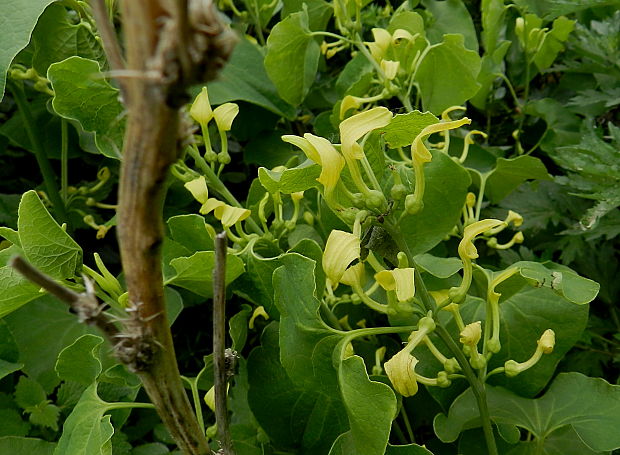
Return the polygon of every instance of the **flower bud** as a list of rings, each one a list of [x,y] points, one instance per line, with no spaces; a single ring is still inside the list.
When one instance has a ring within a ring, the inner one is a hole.
[[[190,109],[190,116],[198,123],[204,128],[207,124],[213,117],[213,112],[209,100],[207,88],[203,86],[201,93],[199,93],[195,100]]]
[[[547,329],[540,338],[537,342],[538,346],[544,354],[549,354],[553,351],[555,343],[555,332],[551,329]]]

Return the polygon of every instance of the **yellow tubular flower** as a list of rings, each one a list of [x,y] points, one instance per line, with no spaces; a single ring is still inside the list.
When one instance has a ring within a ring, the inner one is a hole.
[[[524,362],[519,363],[514,360],[509,360],[505,362],[504,369],[506,376],[513,377],[537,364],[542,357],[543,354],[550,354],[553,350],[555,343],[555,332],[551,329],[547,329],[537,342],[537,349],[530,359]]]
[[[217,126],[220,131],[229,131],[235,118],[239,112],[239,106],[234,103],[226,103],[217,107],[213,112],[213,116],[216,122]]]
[[[347,232],[336,230],[332,230],[328,238],[323,255],[322,262],[323,269],[327,276],[332,286],[336,286],[340,281],[345,271],[352,262],[360,257],[360,241],[359,237]]]
[[[298,136],[292,135],[283,135],[281,138],[283,141],[294,145],[301,149],[308,158],[318,164],[321,164],[321,159],[317,151],[307,139]]]
[[[385,55],[389,47],[392,40],[392,36],[387,30],[380,28],[373,28],[372,31],[374,42],[367,42],[365,43],[368,47],[372,56],[376,60],[374,61],[380,62]]]
[[[327,139],[307,133],[303,136],[311,145],[317,153],[319,157],[319,163],[322,167],[321,175],[316,180],[324,186],[325,198],[330,202],[332,194],[340,178],[341,172],[345,165],[345,161],[341,155]]]
[[[404,39],[408,41],[413,41],[416,39],[415,38],[411,33],[406,30],[402,29],[396,29],[392,35],[392,44],[396,43],[400,40]]]
[[[502,295],[494,290],[498,285],[518,272],[518,268],[510,268],[501,272],[489,282],[487,294],[487,300],[489,304],[491,313],[490,318],[492,321],[492,334],[485,347],[488,352],[495,353],[501,351],[500,332],[500,320],[499,299]]]
[[[223,226],[228,228],[232,226],[236,223],[243,220],[247,219],[250,215],[251,211],[247,209],[237,207],[233,207],[226,204],[217,207],[214,211],[216,218],[220,220]]]
[[[207,124],[213,117],[213,112],[209,100],[207,88],[203,86],[201,93],[197,96],[192,105],[189,112],[191,117],[205,129]]]
[[[460,333],[460,342],[465,345],[467,345],[472,347],[476,346],[481,338],[482,332],[481,325],[481,321],[477,321],[466,325]]]
[[[358,263],[348,268],[341,277],[340,282],[346,285],[351,286],[363,286],[365,282],[365,267],[363,262],[358,262]]]
[[[473,273],[472,260],[478,258],[478,253],[474,243],[475,238],[486,231],[502,224],[502,221],[494,219],[486,219],[471,224],[465,227],[463,237],[458,247],[458,252],[463,264],[463,279],[460,286],[451,288],[449,292],[449,296],[453,302],[459,303],[463,301],[467,291],[470,287]]]
[[[363,101],[363,98],[347,95],[342,99],[340,107],[340,119],[343,119],[348,111],[354,109],[358,109],[361,105]]]
[[[403,302],[411,299],[415,296],[414,273],[414,268],[398,268],[400,269],[388,270],[384,270],[379,272],[374,276],[378,283],[387,291],[395,291],[398,302]]]
[[[212,198],[211,198],[204,202],[199,212],[200,213],[204,215],[208,214],[209,213],[219,207],[222,206],[226,205],[225,203],[216,199]]]
[[[385,60],[381,60],[380,66],[388,80],[393,80],[396,76],[400,67],[400,61]]]
[[[184,186],[193,196],[197,201],[203,204],[207,202],[208,198],[208,190],[205,177],[201,175],[200,177],[184,184]]]
[[[384,369],[392,384],[397,392],[406,397],[412,396],[416,394],[418,390],[418,383],[416,378],[415,367],[419,360],[413,356],[405,349],[399,352],[388,361],[384,363]]]

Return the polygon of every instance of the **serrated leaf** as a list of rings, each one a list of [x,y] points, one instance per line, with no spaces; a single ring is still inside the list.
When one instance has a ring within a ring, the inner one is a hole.
[[[166,281],[165,285],[175,285],[189,290],[197,294],[207,298],[212,297],[213,291],[212,276],[215,264],[215,253],[211,251],[200,251],[188,257],[179,257],[171,260],[170,265],[176,270],[176,275]],[[244,272],[244,263],[237,257],[229,254],[226,259],[226,269],[225,282],[227,286],[231,283]]]
[[[33,407],[46,400],[47,396],[42,386],[36,381],[26,376],[21,376],[15,390],[15,399],[17,404],[23,409]]]
[[[14,58],[30,41],[30,37],[39,17],[47,6],[55,0],[29,0],[27,3],[20,0],[4,0],[2,7],[2,13],[0,16],[0,30],[2,30],[3,44],[0,48],[0,101],[4,96],[7,73],[10,65]]]
[[[58,429],[58,420],[61,409],[47,401],[44,401],[35,406],[26,410],[30,413],[29,421],[33,424],[50,428],[56,432]]]
[[[307,160],[298,166],[282,171],[272,171],[262,167],[258,169],[258,175],[260,182],[266,190],[272,194],[278,192],[285,194],[308,190],[308,189],[320,186],[316,180],[319,176],[321,172],[321,166],[309,160]]]
[[[480,87],[477,77],[481,67],[481,60],[478,53],[465,48],[463,35],[447,34],[443,36],[443,41],[430,47],[427,54],[418,66],[415,78],[418,83],[424,109],[439,115],[443,110],[451,106],[460,105],[474,96]]]
[[[392,148],[403,147],[411,145],[418,134],[426,127],[439,122],[439,119],[429,112],[421,112],[417,110],[406,114],[399,114],[395,115],[387,126],[378,130],[388,145]]]
[[[33,189],[23,194],[19,207],[18,230],[22,247],[27,260],[44,272],[57,279],[73,278],[82,266],[82,249],[57,223],[45,207]]]
[[[490,416],[494,422],[512,424],[528,431],[543,449],[540,453],[549,455],[558,453],[547,439],[557,431],[573,429],[586,446],[597,453],[611,451],[620,447],[620,434],[616,430],[620,424],[620,386],[611,385],[602,379],[587,377],[579,373],[573,372],[559,374],[546,393],[538,399],[531,399],[520,397],[502,388],[487,387],[487,398]],[[440,414],[435,418],[434,427],[437,434],[443,442],[454,441],[465,426],[479,419],[477,407],[472,393],[469,389],[453,403],[447,416]]]
[[[93,383],[102,371],[102,366],[99,357],[99,350],[104,338],[95,335],[86,334],[79,338],[73,343],[62,350],[59,355],[55,367],[55,371],[62,380],[75,382],[87,386]]]
[[[50,65],[47,76],[50,80],[55,93],[52,103],[55,112],[66,119],[78,121],[85,131],[95,133],[95,140],[97,147],[102,154],[111,158],[120,159],[123,141],[124,131],[123,107],[119,101],[119,90],[113,87],[106,81],[98,62],[80,57],[71,57],[64,60]]]
[[[265,57],[265,68],[269,77],[273,82],[282,98],[289,103],[295,106],[299,105],[307,95],[315,79],[320,53],[320,47],[308,26],[308,16],[306,10],[292,14],[277,24],[272,30],[267,41],[267,53]]]

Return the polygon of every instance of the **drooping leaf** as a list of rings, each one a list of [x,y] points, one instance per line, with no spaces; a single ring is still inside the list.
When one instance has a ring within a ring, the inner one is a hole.
[[[78,121],[85,131],[95,133],[95,139],[97,147],[102,154],[111,158],[120,159],[124,132],[123,107],[119,100],[119,90],[113,87],[106,81],[98,62],[80,57],[75,56],[50,65],[47,75],[51,82],[55,94],[52,101],[52,105],[57,114],[67,119]]]
[[[520,397],[507,390],[497,387],[487,387],[487,398],[491,418],[494,422],[512,424],[531,432],[535,442],[542,444],[543,449],[542,454],[570,453],[565,451],[558,452],[558,440],[552,437],[554,432],[562,432],[565,438],[567,430],[572,430],[587,447],[597,453],[615,450],[620,447],[620,435],[616,430],[620,424],[620,386],[612,385],[600,378],[590,378],[575,372],[559,374],[547,392],[537,400]],[[434,427],[437,434],[443,442],[454,441],[465,426],[473,423],[479,416],[473,395],[469,389],[452,404],[448,416],[441,414],[435,418]],[[570,442],[573,438],[566,438],[566,442]]]
[[[85,386],[92,384],[102,371],[102,366],[99,357],[99,350],[103,340],[101,337],[89,334],[85,334],[79,338],[73,343],[62,350],[59,355],[55,367],[56,372],[60,378],[66,381],[71,381],[76,382]]]
[[[212,275],[215,265],[215,253],[211,251],[199,251],[188,257],[179,257],[171,260],[170,265],[176,270],[176,275],[166,281],[166,285],[175,285],[189,290],[203,297],[212,297],[213,293]],[[244,263],[236,256],[228,255],[226,259],[226,274],[225,279],[226,285],[231,283],[244,272]]]
[[[0,101],[4,95],[7,73],[10,65],[16,55],[27,45],[30,40],[31,34],[39,17],[48,5],[55,0],[34,0],[26,2],[19,0],[5,0],[2,5],[2,13],[0,16],[0,28],[3,34],[3,44],[0,48]]]
[[[246,40],[242,40],[237,44],[229,61],[216,80],[208,84],[209,95],[210,101],[214,104],[221,104],[232,101],[241,100],[258,105],[268,110],[291,120],[295,118],[295,109],[280,97],[273,84],[266,73],[263,61],[263,55],[258,47]]]
[[[204,217],[196,214],[182,215],[174,216],[168,219],[167,223],[172,239],[184,246],[192,253],[199,251],[213,251],[214,247],[214,243],[208,233]]]
[[[445,34],[441,43],[433,45],[419,65],[416,74],[416,80],[419,86],[424,109],[438,115],[445,109],[451,106],[460,105],[474,96],[480,87],[477,78],[481,65],[481,61],[477,52],[469,50],[464,47],[464,35]]]
[[[73,278],[81,268],[82,262],[82,249],[57,223],[45,207],[33,189],[23,194],[19,208],[18,229],[21,245],[27,260],[44,272],[58,279]]]
[[[554,20],[552,28],[546,33],[544,41],[534,56],[534,62],[539,70],[543,70],[551,66],[560,52],[564,50],[564,45],[573,29],[575,24],[575,20],[570,20],[563,16],[561,16]]]
[[[320,53],[320,47],[317,41],[311,34],[308,23],[308,15],[306,10],[292,14],[277,24],[272,30],[267,42],[267,53],[265,57],[265,68],[269,77],[273,82],[282,98],[289,103],[295,106],[299,105],[307,95],[315,79]]]
[[[320,186],[316,180],[319,176],[321,172],[321,166],[309,160],[307,160],[298,166],[281,171],[272,171],[262,167],[258,170],[259,180],[268,192],[273,193],[280,192],[284,194],[288,194],[301,191]]]

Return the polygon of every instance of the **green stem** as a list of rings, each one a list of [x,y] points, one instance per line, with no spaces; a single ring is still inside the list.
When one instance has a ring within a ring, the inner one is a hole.
[[[407,432],[409,437],[409,441],[412,443],[415,443],[415,437],[406,411],[404,407],[405,406],[401,406],[400,413],[403,419],[405,426]]]
[[[200,374],[196,378],[192,379],[182,376],[181,377],[190,387],[192,393],[192,397],[194,402],[194,406],[197,419],[199,426],[204,431],[205,426],[204,421],[198,389],[197,384]]]
[[[435,316],[436,327],[435,331],[455,357],[467,379],[471,387],[477,402],[487,445],[489,455],[498,455],[486,399],[486,392],[484,387],[484,383],[480,381],[474,372],[463,352],[456,344],[451,336],[443,325],[439,318]],[[407,256],[410,266],[414,268],[414,280],[416,288],[416,292],[426,310],[430,310],[436,314],[436,305],[433,298],[429,294],[425,284],[419,272],[415,261],[403,236],[398,227],[386,221],[384,226],[399,247]]]
[[[488,178],[488,174],[480,174],[480,179],[481,179],[479,192],[476,204],[475,221],[479,221],[480,219],[481,208],[485,190],[487,178]]]
[[[222,196],[230,205],[241,208],[244,208],[230,192],[198,152],[191,147],[186,148],[188,154],[193,158],[197,166],[203,173],[206,179],[210,189]],[[264,234],[262,230],[251,217],[246,220],[252,231],[261,235]]]
[[[41,173],[43,177],[47,193],[56,214],[63,223],[67,218],[64,204],[57,187],[56,177],[39,136],[35,130],[36,126],[30,110],[28,102],[23,91],[22,87],[12,82],[9,86],[24,122],[24,127],[34,150],[36,159]]]
[[[124,402],[117,402],[115,403],[109,403],[106,407],[107,410],[124,409],[138,408],[149,409],[156,409],[152,403],[146,403]]]

